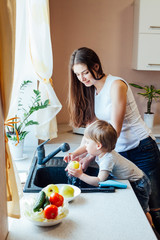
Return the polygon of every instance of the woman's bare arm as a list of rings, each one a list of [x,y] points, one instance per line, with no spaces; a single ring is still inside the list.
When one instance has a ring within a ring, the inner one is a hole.
[[[112,108],[111,119],[111,123],[116,130],[117,132],[118,137],[119,137],[122,127],[126,110],[127,96],[127,92],[128,86],[122,80],[118,80],[114,82],[111,87],[111,94]]]

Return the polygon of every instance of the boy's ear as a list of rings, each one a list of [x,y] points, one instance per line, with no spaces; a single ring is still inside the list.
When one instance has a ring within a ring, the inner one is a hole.
[[[97,144],[97,150],[101,149],[102,147],[102,145],[99,141]]]

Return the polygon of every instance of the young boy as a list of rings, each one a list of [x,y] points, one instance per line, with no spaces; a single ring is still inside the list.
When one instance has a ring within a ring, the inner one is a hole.
[[[149,207],[148,203],[149,201],[149,197],[151,190],[150,182],[147,176],[133,163],[122,156],[114,150],[116,144],[117,138],[117,134],[115,130],[112,125],[106,122],[101,120],[97,120],[90,125],[85,129],[84,135],[86,142],[85,147],[86,145],[86,151],[90,154],[96,157],[95,160],[99,166],[99,172],[97,177],[87,175],[83,172],[81,163],[79,169],[67,168],[69,174],[70,174],[91,185],[99,186],[99,182],[102,182],[106,180],[110,174],[118,179],[129,180],[136,195],[149,221],[151,225],[153,225],[151,216],[149,212]]]

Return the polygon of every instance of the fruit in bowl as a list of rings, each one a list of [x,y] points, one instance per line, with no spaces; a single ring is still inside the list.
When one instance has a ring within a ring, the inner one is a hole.
[[[55,219],[57,217],[58,213],[58,207],[54,205],[50,204],[48,205],[44,208],[44,216],[48,219]]]
[[[52,193],[49,199],[51,204],[53,204],[57,206],[58,207],[62,206],[64,201],[64,197],[60,194],[56,192],[54,193]]]
[[[58,187],[54,184],[50,184],[48,185],[44,188],[43,189],[43,190],[46,194],[49,198],[51,194],[55,192],[59,193],[59,191]]]
[[[79,162],[77,161],[70,161],[68,165],[68,167],[75,169],[78,169],[79,167]]]
[[[68,185],[63,185],[65,186],[62,186],[60,190],[60,194],[65,198],[69,198],[74,197],[74,188]]]
[[[43,226],[51,226],[57,224],[62,221],[62,219],[66,217],[69,213],[68,208],[68,204],[66,200],[65,202],[63,196],[58,193],[53,193],[52,193],[50,197],[48,197],[42,188],[42,192],[41,190],[38,195],[36,193],[34,196],[24,197],[22,200],[22,204],[23,213],[25,217],[36,225]],[[57,195],[58,202],[52,202],[53,196],[55,194]],[[58,200],[60,199],[61,201]]]

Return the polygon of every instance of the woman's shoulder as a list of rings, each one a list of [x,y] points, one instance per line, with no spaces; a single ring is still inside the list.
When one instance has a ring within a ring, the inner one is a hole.
[[[119,80],[123,81],[127,83],[126,80],[125,81],[122,77],[116,76],[109,74],[108,73],[107,79],[109,79],[111,81]]]
[[[110,83],[110,87],[115,88],[126,88],[127,87],[128,89],[128,83],[122,78],[117,76],[113,76],[109,74],[106,80],[108,83],[109,85]]]
[[[112,82],[111,87],[110,85],[110,89],[111,97],[119,96],[122,97],[120,96],[125,96],[127,93],[128,89],[128,85],[126,83],[119,79],[115,80],[117,81]]]
[[[119,90],[123,91],[121,90],[127,90],[128,88],[128,84],[127,84],[123,81],[119,79],[119,80],[114,81],[111,85],[111,89],[114,91]]]

